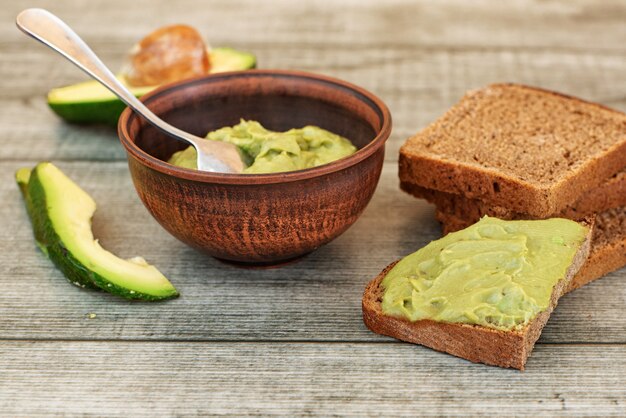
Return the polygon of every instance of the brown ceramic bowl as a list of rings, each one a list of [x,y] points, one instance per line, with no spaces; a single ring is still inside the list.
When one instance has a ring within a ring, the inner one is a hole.
[[[127,108],[120,117],[118,127],[119,137],[128,154],[130,173],[139,196],[154,218],[171,234],[185,243],[218,258],[241,263],[272,264],[302,256],[331,241],[353,224],[369,202],[378,182],[384,158],[384,145],[391,132],[391,115],[382,101],[364,89],[330,77],[295,71],[254,70],[211,75],[166,86],[142,97],[142,101],[156,114],[173,125],[199,136],[205,136],[209,131],[239,123],[240,118],[259,121],[267,128],[280,131],[307,125],[316,125],[350,139],[359,148],[355,154],[329,164],[309,169],[282,173],[253,175],[210,173],[176,167],[165,162],[174,152],[187,146],[160,132]]]

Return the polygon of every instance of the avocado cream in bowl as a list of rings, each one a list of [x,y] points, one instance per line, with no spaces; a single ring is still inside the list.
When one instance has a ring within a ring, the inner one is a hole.
[[[323,165],[348,156],[356,152],[357,148],[348,139],[316,126],[306,126],[302,128],[294,128],[284,132],[271,131],[263,127],[259,122],[242,120],[239,124],[232,127],[226,127],[210,132],[206,136],[207,140],[221,141],[231,143],[239,147],[242,152],[247,168],[243,169],[243,174],[271,173],[300,170]],[[197,152],[192,146],[174,153],[168,162],[179,167],[197,169]]]

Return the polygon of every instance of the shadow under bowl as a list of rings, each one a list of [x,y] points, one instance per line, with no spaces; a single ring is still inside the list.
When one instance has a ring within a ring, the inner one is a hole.
[[[203,137],[210,131],[237,124],[241,119],[256,120],[268,129],[280,131],[311,125],[315,125],[350,139],[359,150],[353,155],[319,167],[291,172],[266,174],[234,174],[214,173],[181,168],[166,163],[172,154],[187,146],[156,129],[128,108],[121,115],[118,125],[119,137],[128,154],[129,169],[138,195],[153,217],[170,233],[181,241],[214,257],[239,263],[264,264],[278,263],[304,255],[333,240],[354,223],[367,205],[378,183],[384,158],[384,145],[391,132],[391,117],[387,108],[381,100],[364,89],[330,77],[296,71],[254,70],[211,75],[165,86],[141,98],[147,107],[164,120],[181,129]]]

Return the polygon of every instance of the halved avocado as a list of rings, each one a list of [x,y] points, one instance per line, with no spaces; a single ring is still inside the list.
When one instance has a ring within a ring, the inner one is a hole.
[[[56,114],[68,122],[82,124],[93,123],[115,125],[126,105],[97,81],[93,80],[51,90],[48,94],[48,105]],[[137,98],[157,87],[155,85],[150,87],[128,87]],[[126,84],[122,76],[116,76],[122,84]]]
[[[48,106],[59,116],[70,123],[99,123],[111,125],[115,125],[126,105],[97,81],[93,80],[68,86],[52,89],[48,94]],[[211,49],[210,54],[211,65],[210,73],[215,73],[251,69],[256,67],[256,57],[250,53],[236,50],[232,48],[223,47]],[[139,97],[159,86],[131,87],[127,86],[134,95]],[[118,79],[126,85],[124,77],[119,74]]]
[[[209,73],[216,73],[232,71],[238,71],[252,69],[256,68],[256,56],[250,52],[241,51],[228,47],[213,48],[209,52],[211,67]]]
[[[179,295],[177,291],[160,271],[140,257],[124,260],[103,249],[94,238],[91,228],[91,219],[96,209],[96,204],[90,196],[51,163],[44,162],[38,164],[33,170],[21,169],[16,172],[16,180],[22,192],[33,227],[35,239],[42,250],[64,274],[71,283],[80,287],[99,288],[128,299],[159,300],[172,298]]]

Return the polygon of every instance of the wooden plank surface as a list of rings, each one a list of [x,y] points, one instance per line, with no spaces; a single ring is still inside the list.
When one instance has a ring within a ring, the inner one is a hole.
[[[325,73],[351,81],[367,88],[379,95],[389,107],[393,115],[394,129],[387,147],[387,161],[396,161],[400,143],[438,117],[461,97],[466,90],[480,87],[496,81],[524,83],[567,92],[626,111],[626,94],[617,87],[626,85],[623,53],[582,54],[574,52],[474,50],[462,51],[436,51],[376,46],[366,50],[337,47],[301,52],[301,46],[296,45],[279,49],[268,47],[254,49],[263,67],[293,68]],[[6,98],[7,108],[0,116],[0,121],[6,141],[11,141],[12,147],[0,149],[0,159],[78,159],[117,160],[125,158],[125,154],[118,142],[114,128],[68,126],[60,122],[48,109],[43,98],[46,91],[53,86],[64,85],[78,78],[81,74],[41,47],[33,45],[39,60],[47,66],[60,66],[67,70],[56,77],[46,77],[45,68],[34,69],[31,62],[22,62],[16,67],[21,51],[7,51],[8,60],[0,62],[0,70],[6,70],[12,79],[25,72],[37,80],[31,85],[19,86],[19,95]],[[298,58],[285,60],[283,54]]]
[[[555,89],[626,110],[626,2],[622,1],[426,1],[324,0],[303,2],[242,0],[202,2],[190,0],[165,1],[77,0],[14,1],[0,8],[0,129],[4,145],[0,150],[0,294],[0,416],[27,416],[56,414],[131,415],[281,414],[434,415],[624,416],[626,409],[626,268],[563,298],[545,329],[524,373],[478,365],[370,333],[361,322],[360,297],[366,282],[388,264],[440,235],[432,207],[398,191],[396,152],[404,139],[437,118],[467,90],[493,82],[514,81]],[[31,6],[46,7],[66,19],[113,68],[120,68],[126,49],[152,29],[165,24],[184,22],[198,27],[215,46],[226,45],[254,51],[262,68],[295,68],[335,75],[374,91],[389,105],[395,121],[379,188],[361,219],[343,236],[300,261],[277,269],[242,270],[199,254],[168,235],[151,219],[135,194],[114,128],[69,126],[61,122],[47,109],[44,98],[48,89],[85,79],[79,71],[17,32],[12,23],[18,11]],[[182,298],[164,303],[132,303],[72,287],[35,247],[25,212],[12,176],[16,168],[51,159],[84,187],[99,203],[93,229],[105,247],[124,257],[140,254],[159,266],[182,292]]]
[[[128,416],[175,416],[215,414],[243,415],[338,415],[447,416],[476,415],[493,416],[623,416],[626,392],[622,375],[605,373],[611,369],[626,370],[626,346],[562,345],[537,347],[527,371],[523,372],[479,366],[417,346],[401,343],[375,344],[314,344],[222,343],[206,344],[103,342],[24,342],[0,343],[0,356],[7,364],[0,378],[0,407],[5,415],[29,416],[39,413],[74,413]],[[571,364],[577,364],[572,374]]]
[[[299,44],[308,49],[321,45],[342,45],[353,48],[369,48],[373,45],[391,45],[412,48],[417,44],[436,49],[450,48],[461,49],[496,47],[509,50],[537,48],[551,48],[584,51],[625,51],[624,39],[626,32],[623,22],[626,5],[621,0],[606,0],[601,3],[591,0],[546,1],[536,0],[513,0],[506,3],[489,0],[472,1],[448,0],[437,2],[426,0],[310,0],[302,3],[289,0],[255,2],[250,0],[212,1],[199,8],[197,0],[176,0],[175,11],[167,1],[138,0],[130,2],[116,0],[92,0],[86,3],[80,0],[14,0],[1,11],[7,22],[13,19],[19,10],[28,7],[44,7],[61,15],[88,39],[92,37],[105,45],[120,43],[139,37],[161,25],[183,22],[202,29],[213,43],[230,43],[242,45],[266,44],[278,48],[288,44]],[[4,24],[0,31],[3,40],[9,37],[18,38],[12,27]]]
[[[439,116],[468,90],[494,82],[520,82],[563,91],[626,110],[626,94],[618,87],[626,85],[624,27],[616,16],[626,15],[626,2],[607,2],[601,11],[590,2],[572,2],[549,5],[538,2],[515,2],[508,8],[454,2],[438,7],[418,2],[352,2],[316,1],[304,6],[285,0],[279,2],[280,15],[254,18],[248,14],[271,13],[264,6],[244,7],[238,2],[215,3],[199,11],[189,5],[195,2],[182,1],[176,16],[164,15],[158,6],[144,10],[146,3],[132,1],[125,5],[126,13],[120,14],[116,2],[47,1],[38,3],[64,16],[112,68],[119,68],[129,47],[153,28],[173,20],[195,24],[217,45],[230,45],[255,51],[261,67],[299,69],[324,73],[349,80],[373,91],[387,103],[393,113],[394,129],[388,147],[387,159],[395,162],[401,142]],[[85,79],[83,74],[46,49],[29,40],[8,24],[0,28],[1,72],[13,88],[2,93],[7,105],[0,116],[4,137],[13,146],[0,149],[0,159],[124,159],[124,151],[117,143],[115,129],[68,127],[47,110],[42,98],[50,88]],[[0,11],[0,21],[11,21],[21,8],[32,4],[25,1],[19,1]],[[217,23],[237,22],[225,33],[214,28]],[[130,23],[127,19],[142,15],[141,22]],[[399,26],[395,17],[403,21],[410,18],[411,22]],[[97,18],[108,25],[92,24]],[[434,31],[433,20],[441,27]],[[287,42],[283,33],[290,33]]]

